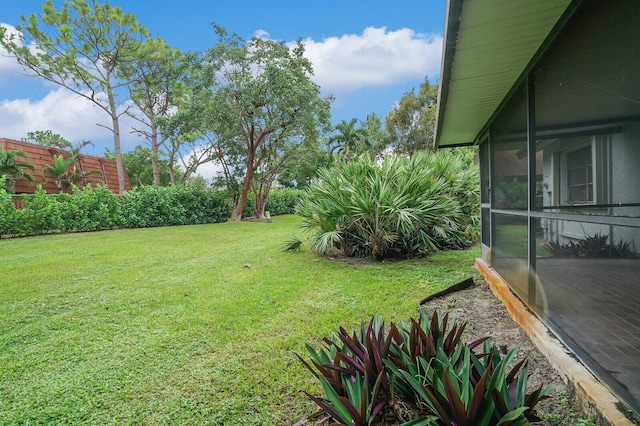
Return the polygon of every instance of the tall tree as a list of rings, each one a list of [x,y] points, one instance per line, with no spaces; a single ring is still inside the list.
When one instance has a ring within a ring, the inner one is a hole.
[[[213,130],[218,136],[217,140],[223,149],[221,155],[241,153],[244,174],[238,197],[233,209],[231,220],[240,220],[248,192],[255,184],[254,179],[273,179],[275,174],[268,170],[271,166],[280,167],[278,162],[261,162],[261,157],[271,150],[266,146],[275,143],[295,144],[314,139],[318,127],[328,123],[330,99],[321,99],[319,86],[312,81],[312,64],[304,56],[304,46],[300,41],[290,48],[286,44],[255,37],[246,42],[237,35],[228,35],[224,29],[215,27],[220,41],[204,55],[200,71],[203,81],[212,93],[207,108],[207,128]]]
[[[417,152],[429,149],[430,144],[433,139],[438,87],[429,83],[426,77],[417,94],[414,90],[404,95],[386,117],[385,124],[388,135],[388,144],[396,154],[402,154],[411,156]]]
[[[156,185],[161,185],[161,173],[159,165],[159,151],[169,137],[161,131],[159,119],[168,117],[173,111],[177,103],[184,93],[184,81],[188,74],[190,61],[194,59],[193,55],[186,54],[177,49],[172,48],[160,39],[148,39],[146,49],[151,53],[144,55],[123,67],[127,79],[133,81],[129,86],[129,91],[132,101],[137,105],[137,110],[129,110],[128,114],[144,126],[140,128],[135,128],[134,131],[146,138],[151,148],[151,162],[153,173],[153,180]]]
[[[17,62],[34,75],[61,86],[92,102],[110,116],[111,124],[108,128],[113,134],[120,194],[125,190],[125,177],[121,154],[119,117],[124,113],[117,100],[119,91],[131,83],[118,78],[122,66],[149,53],[144,47],[149,34],[146,28],[139,24],[133,14],[123,12],[121,8],[100,3],[96,0],[65,0],[60,10],[56,10],[52,0],[47,0],[42,7],[42,13],[21,17],[22,25],[16,27],[20,33],[20,38],[0,27],[0,45],[16,58]],[[37,46],[36,51],[29,48],[33,44]]]
[[[385,150],[388,137],[383,125],[380,117],[374,113],[372,113],[367,116],[365,120],[361,122],[361,128],[364,129],[366,140],[360,145],[366,149],[371,158],[383,155]]]

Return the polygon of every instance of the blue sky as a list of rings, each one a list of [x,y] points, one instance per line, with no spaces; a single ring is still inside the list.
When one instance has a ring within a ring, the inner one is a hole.
[[[307,57],[314,63],[315,79],[325,93],[336,97],[332,107],[332,122],[354,118],[363,119],[372,112],[384,117],[403,94],[419,86],[427,74],[431,82],[437,82],[439,76],[445,8],[445,0],[347,1],[277,1],[157,0],[153,1],[111,0],[110,3],[136,15],[138,21],[147,27],[153,35],[159,35],[172,45],[186,51],[204,51],[217,41],[211,26],[213,22],[246,39],[255,35],[288,42],[302,39],[306,47]],[[27,132],[37,130],[51,130],[74,142],[88,139],[96,143],[92,153],[100,155],[113,144],[110,133],[95,123],[108,123],[107,115],[63,89],[34,78],[21,76],[19,67],[0,52],[0,137],[19,139],[25,137]],[[0,25],[14,26],[20,23],[20,16],[41,11],[42,0],[4,1],[0,15]],[[123,135],[123,152],[145,142],[124,130]],[[53,0],[57,8],[63,0]]]

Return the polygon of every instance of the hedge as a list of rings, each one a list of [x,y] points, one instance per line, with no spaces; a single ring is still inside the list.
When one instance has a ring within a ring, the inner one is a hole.
[[[9,194],[0,187],[0,236],[24,236],[44,234],[52,232],[78,232],[125,228],[135,228],[224,222],[230,218],[232,207],[226,196],[221,192],[196,186],[182,185],[172,187],[138,186],[120,196],[110,191],[104,186],[79,188],[75,186],[72,194],[47,194],[39,185],[34,194],[21,196],[22,209],[16,209]]]

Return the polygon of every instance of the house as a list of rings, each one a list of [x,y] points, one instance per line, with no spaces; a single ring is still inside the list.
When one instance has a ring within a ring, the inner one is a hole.
[[[42,173],[44,166],[52,164],[54,155],[66,155],[63,151],[53,147],[49,147],[5,138],[0,138],[0,149],[6,151],[23,150],[28,156],[28,161],[32,163],[37,170],[33,173],[34,183],[32,183],[23,178],[16,181],[14,192],[17,194],[34,192],[39,183],[46,192],[51,194],[60,192],[55,183],[46,180]],[[116,165],[115,161],[88,155],[80,154],[78,163],[81,170],[86,171],[96,170],[100,172],[99,178],[104,184],[114,191],[118,191],[118,179]],[[126,191],[131,189],[131,184],[125,170]],[[84,184],[95,184],[95,182],[87,182]]]
[[[563,347],[579,359],[587,374],[579,374],[575,385],[597,403],[622,401],[636,416],[640,411],[640,27],[640,1],[557,0],[448,0],[443,57],[435,139],[436,148],[478,144],[481,169],[481,199],[482,257],[476,264],[519,322],[535,337],[548,333],[535,328],[526,316],[530,311],[536,324],[542,323],[562,345],[546,351],[550,357],[566,358]],[[626,420],[615,409],[605,408],[604,416],[617,425]]]

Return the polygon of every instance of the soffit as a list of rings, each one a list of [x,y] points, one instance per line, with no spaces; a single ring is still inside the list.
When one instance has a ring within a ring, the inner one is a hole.
[[[435,140],[435,146],[463,145],[476,142],[481,132],[511,89],[523,76],[525,71],[565,13],[572,0],[448,0],[446,28]]]

